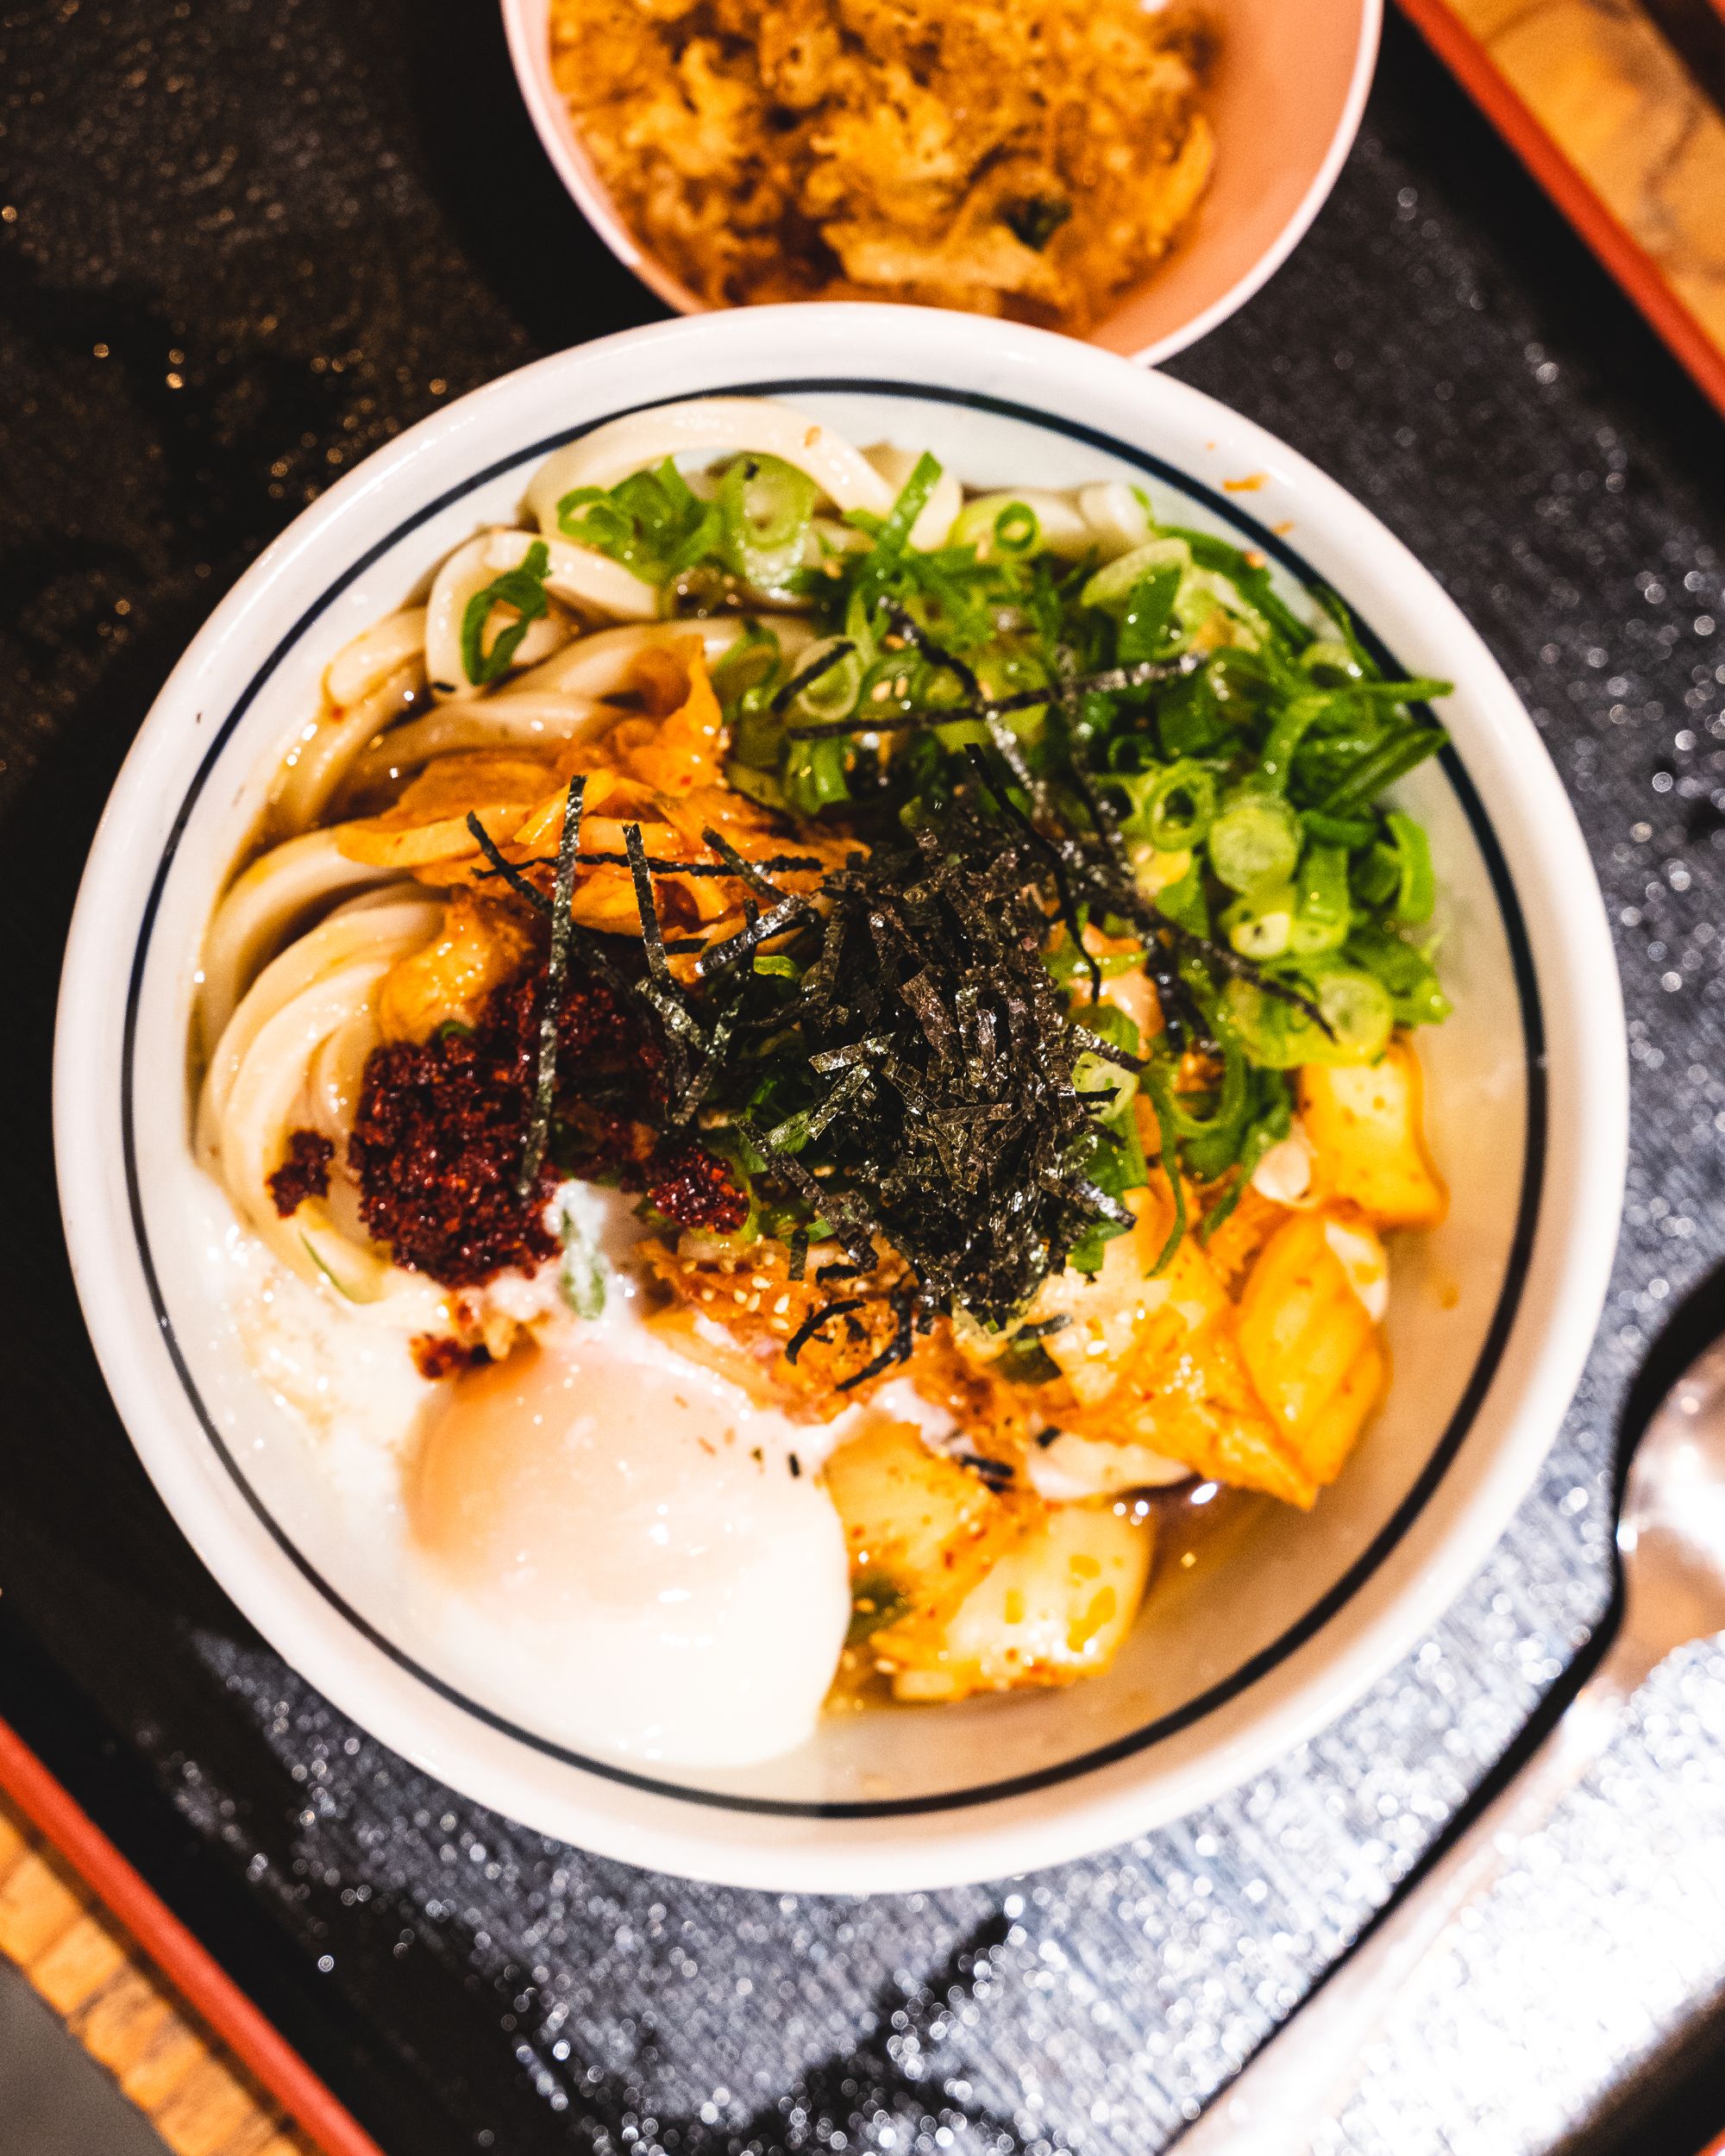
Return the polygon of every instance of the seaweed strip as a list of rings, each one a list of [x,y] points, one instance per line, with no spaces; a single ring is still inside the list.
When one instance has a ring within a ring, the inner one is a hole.
[[[760,896],[776,903],[782,902],[787,895],[775,886],[762,871],[762,865],[751,862],[715,829],[704,826],[700,837],[735,875],[743,881]]]
[[[894,628],[932,665],[952,673],[958,680],[967,696],[980,701],[984,695],[979,678],[969,663],[941,645],[899,602],[889,598],[883,602],[883,610]]]
[[[775,715],[781,714],[799,693],[830,672],[854,653],[856,648],[853,640],[842,637],[821,656],[807,664],[792,677],[776,692],[768,707]]]
[[[785,1361],[794,1365],[803,1347],[814,1338],[828,1322],[866,1307],[866,1299],[861,1297],[831,1301],[810,1312],[788,1340],[784,1351]]]
[[[819,722],[786,730],[787,740],[810,740],[867,732],[910,731],[968,720],[987,721],[990,715],[1035,709],[1048,703],[1087,693],[1118,693],[1190,674],[1206,661],[1189,652],[1171,661],[1145,661],[1102,670],[1096,674],[963,705],[934,708],[905,714],[873,717],[862,712],[841,720]]]
[[[826,1190],[793,1155],[777,1152],[753,1119],[746,1115],[737,1118],[735,1128],[756,1150],[770,1159],[776,1169],[810,1206],[814,1217],[831,1219],[835,1236],[864,1273],[873,1271],[880,1260],[868,1232],[874,1223],[845,1194]]]
[[[678,1044],[691,1039],[706,1044],[702,1031],[684,1002],[666,958],[650,876],[646,863],[643,837],[638,822],[624,826],[649,973],[649,980],[637,985],[637,991],[657,1013]]]
[[[505,881],[510,887],[537,911],[549,916],[554,913],[554,903],[536,888],[517,866],[509,862],[486,830],[476,812],[469,812],[465,819],[467,829],[485,856],[492,865],[492,872]]]
[[[696,972],[704,980],[732,966],[753,953],[760,945],[787,929],[806,909],[806,900],[788,895],[766,913],[756,915],[743,930],[719,944],[709,946],[697,962]]]
[[[558,1048],[558,1030],[571,927],[574,861],[586,782],[584,774],[571,778],[566,799],[552,906],[549,954],[544,978],[539,1031],[534,1103],[517,1182],[518,1194],[526,1200],[536,1185],[549,1136]]]
[[[711,880],[740,874],[729,862],[691,862],[646,856],[647,868],[656,874]],[[767,857],[750,868],[775,873],[818,873],[825,866],[817,856],[783,855]],[[577,853],[578,866],[630,866],[630,856],[610,849]],[[511,865],[505,862],[500,867],[475,873],[486,880],[511,874]],[[533,856],[515,868],[553,865],[555,856]]]
[[[908,1361],[913,1348],[913,1317],[916,1299],[912,1293],[899,1290],[892,1297],[899,1320],[893,1339],[865,1367],[835,1385],[835,1392],[848,1392],[879,1376],[895,1364]]]
[[[1335,1039],[1334,1031],[1314,1000],[1271,974],[1256,962],[1163,917],[1159,925],[1176,940],[1233,976],[1250,981],[1262,991],[1301,1010],[1332,1040]]]
[[[1128,1051],[1091,1031],[1075,1020],[1070,1027],[1070,1037],[1083,1050],[1130,1071],[1141,1072],[1150,1069],[1151,1058]]]
[[[1043,851],[1050,864],[1063,924],[1089,973],[1092,1004],[1101,1000],[1102,977],[1100,964],[1085,943],[1082,922],[1060,849],[1036,829],[1032,822],[991,778],[977,743],[966,743],[967,753],[977,776],[1027,837]]]

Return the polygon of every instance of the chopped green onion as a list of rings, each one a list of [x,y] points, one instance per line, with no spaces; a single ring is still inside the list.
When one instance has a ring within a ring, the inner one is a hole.
[[[558,1288],[562,1300],[576,1316],[591,1321],[603,1314],[606,1294],[606,1269],[590,1220],[586,1217],[582,1186],[577,1181],[563,1183],[557,1194],[557,1225],[563,1249],[558,1273]]]
[[[1368,846],[1373,839],[1375,826],[1369,818],[1337,818],[1313,809],[1304,812],[1303,820],[1308,837],[1324,843],[1340,845],[1351,851]]]
[[[1442,728],[1424,724],[1412,724],[1394,730],[1377,748],[1364,754],[1319,805],[1327,816],[1341,816],[1370,805],[1385,788],[1446,745],[1449,736]]]
[[[862,656],[851,639],[840,637],[814,645],[800,661],[795,672],[774,699],[775,711],[795,718],[826,722],[845,718],[856,709],[863,686],[864,670]]]
[[[1402,812],[1391,811],[1385,815],[1397,870],[1396,894],[1391,908],[1391,918],[1402,925],[1417,925],[1430,918],[1435,902],[1435,881],[1428,841],[1422,826]]]
[[[908,549],[911,533],[942,475],[943,466],[930,452],[922,453],[886,519],[879,523],[872,549],[866,557],[856,589],[866,617],[886,589]],[[849,512],[846,522],[866,530],[862,511]]]
[[[1311,984],[1317,1006],[1330,1031],[1328,1036],[1306,1012],[1245,979],[1229,980],[1222,993],[1222,1007],[1248,1053],[1258,1064],[1287,1070],[1305,1062],[1356,1063],[1372,1061],[1387,1043],[1396,1018],[1391,998],[1382,982],[1367,971],[1339,965],[1320,975]]]
[[[1216,788],[1214,776],[1206,767],[1191,759],[1184,758],[1125,784],[1132,804],[1131,813],[1121,825],[1123,837],[1148,843],[1159,852],[1181,853],[1198,844],[1211,829],[1216,812]]]
[[[462,617],[461,637],[462,664],[468,680],[477,686],[488,686],[506,673],[531,624],[547,613],[549,603],[543,580],[549,567],[549,548],[543,541],[535,541],[518,567],[504,572],[469,599]],[[517,618],[501,630],[487,649],[484,639],[493,610],[500,605],[514,609]]]
[[[1293,936],[1298,899],[1291,881],[1258,886],[1235,900],[1220,916],[1220,925],[1231,946],[1242,956],[1260,962],[1274,960],[1288,953]]]
[[[1364,678],[1359,663],[1346,642],[1334,639],[1320,639],[1308,646],[1301,657],[1301,662],[1309,674],[1331,677],[1324,686],[1337,686],[1359,681]]]
[[[769,690],[782,661],[782,650],[777,634],[753,618],[745,623],[743,633],[714,663],[710,670],[712,684],[720,702],[727,710],[734,709],[750,693]]]
[[[1162,1274],[1173,1261],[1186,1231],[1187,1212],[1184,1186],[1181,1175],[1171,1082],[1166,1069],[1158,1066],[1146,1073],[1146,1087],[1158,1125],[1160,1163],[1168,1180],[1173,1205],[1173,1218],[1168,1237],[1145,1277],[1154,1278]]]
[[[1222,808],[1209,829],[1208,843],[1211,866],[1218,878],[1232,890],[1245,893],[1261,884],[1284,881],[1291,876],[1300,853],[1302,833],[1298,816],[1279,795],[1251,788],[1237,793]]]
[[[999,550],[1008,555],[1027,555],[1034,552],[1041,536],[1040,522],[1035,512],[1026,503],[1016,502],[1001,510],[994,523],[993,532],[994,544]]]
[[[1155,893],[1155,902],[1160,913],[1176,926],[1199,937],[1208,937],[1210,931],[1210,916],[1200,860],[1195,853],[1185,873],[1173,883],[1165,886]]]
[[[699,496],[668,456],[656,469],[633,473],[609,492],[593,487],[576,489],[559,498],[556,513],[559,529],[565,536],[608,555],[653,583],[662,583],[715,552],[721,538],[722,521],[717,505]]]
[[[850,799],[846,744],[841,737],[812,741],[791,741],[778,783],[785,803],[795,815],[813,818],[824,809]]]
[[[1347,942],[1346,955],[1350,962],[1363,967],[1382,982],[1391,999],[1396,1023],[1409,1026],[1441,1021],[1452,1008],[1441,988],[1429,955],[1401,937],[1369,926],[1357,928]]]
[[[1346,939],[1352,915],[1346,852],[1341,847],[1320,843],[1307,846],[1295,878],[1296,904],[1289,946],[1298,954],[1308,956],[1339,949]]]
[[[1316,985],[1316,1001],[1333,1037],[1326,1046],[1328,1052],[1312,1059],[1364,1062],[1376,1056],[1387,1044],[1395,1022],[1389,998],[1382,983],[1367,972],[1339,969],[1324,975]]]
[[[1088,1102],[1090,1112],[1100,1120],[1108,1120],[1119,1115],[1133,1100],[1138,1090],[1137,1075],[1092,1051],[1085,1051],[1074,1064],[1071,1081],[1076,1091]]]
[[[1224,1171],[1236,1156],[1241,1129],[1251,1110],[1253,1090],[1252,1076],[1239,1044],[1223,1027],[1220,1044],[1224,1058],[1223,1076],[1209,1115],[1201,1115],[1189,1107],[1179,1092],[1170,1087],[1170,1099],[1176,1128],[1188,1166],[1197,1178],[1208,1181]]]
[[[1328,699],[1321,696],[1298,696],[1289,702],[1276,719],[1259,756],[1258,772],[1264,786],[1285,792],[1292,768],[1294,754],[1303,736],[1323,714]]]
[[[721,523],[720,551],[727,568],[747,583],[762,589],[778,588],[790,572],[799,567],[819,490],[814,481],[796,467],[768,454],[751,454],[737,459],[721,473],[715,498]]]
[[[1176,571],[1176,584],[1192,564],[1192,549],[1182,538],[1156,537],[1107,563],[1090,575],[1080,595],[1080,605],[1104,611],[1122,611],[1142,581],[1155,573],[1170,569]]]
[[[1286,1078],[1281,1072],[1261,1070],[1252,1073],[1256,1090],[1268,1099],[1243,1131],[1233,1175],[1226,1191],[1205,1215],[1198,1232],[1200,1244],[1205,1245],[1230,1217],[1249,1187],[1257,1165],[1271,1146],[1288,1136],[1292,1126],[1292,1107]]]
[[[1170,628],[1181,592],[1183,571],[1176,564],[1170,562],[1140,577],[1128,596],[1120,620],[1115,655],[1122,664],[1132,664],[1162,655],[1170,643]]]

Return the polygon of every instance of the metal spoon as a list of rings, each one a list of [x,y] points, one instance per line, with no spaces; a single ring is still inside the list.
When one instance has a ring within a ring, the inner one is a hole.
[[[1725,1629],[1725,1339],[1717,1340],[1692,1363],[1651,1418],[1629,1463],[1616,1527],[1623,1588],[1621,1625],[1599,1664],[1521,1772],[1386,1915],[1304,2005],[1177,2141],[1181,2156],[1302,2156],[1352,2089],[1362,2051],[1404,1988],[1465,1908],[1481,1896],[1617,1733],[1629,1698],[1659,1662],[1678,1647]]]

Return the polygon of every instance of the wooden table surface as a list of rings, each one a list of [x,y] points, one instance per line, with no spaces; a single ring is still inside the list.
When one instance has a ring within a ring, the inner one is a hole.
[[[1725,411],[1725,0],[1401,0],[1403,6],[1635,299],[1715,403]]]
[[[314,2143],[288,2124],[280,2110],[86,1887],[14,1808],[0,1799],[0,1954],[16,1965],[91,2056],[114,2076],[124,2095],[142,2110],[174,2156],[315,2156]]]

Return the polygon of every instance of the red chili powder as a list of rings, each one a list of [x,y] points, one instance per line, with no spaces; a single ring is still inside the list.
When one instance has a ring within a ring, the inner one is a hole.
[[[450,1027],[422,1044],[394,1044],[376,1050],[367,1062],[348,1152],[367,1231],[401,1263],[455,1288],[475,1287],[508,1267],[530,1269],[555,1254],[556,1244],[543,1222],[545,1202],[565,1172],[548,1159],[525,1199],[515,1188],[530,1120],[537,1062],[543,968],[536,968],[494,993],[473,1031]],[[656,1110],[659,1050],[637,1014],[604,981],[572,972],[565,984],[558,1022],[557,1106],[575,1121],[580,1173],[646,1191],[658,1210],[681,1225],[725,1230],[741,1225],[748,1207],[722,1163],[691,1140],[659,1150],[651,1133],[608,1107],[580,1100],[583,1079],[624,1073],[637,1079],[643,1115]]]
[[[285,1162],[267,1180],[272,1200],[279,1217],[290,1218],[306,1199],[328,1195],[329,1171],[335,1149],[329,1138],[304,1127],[291,1133]]]

